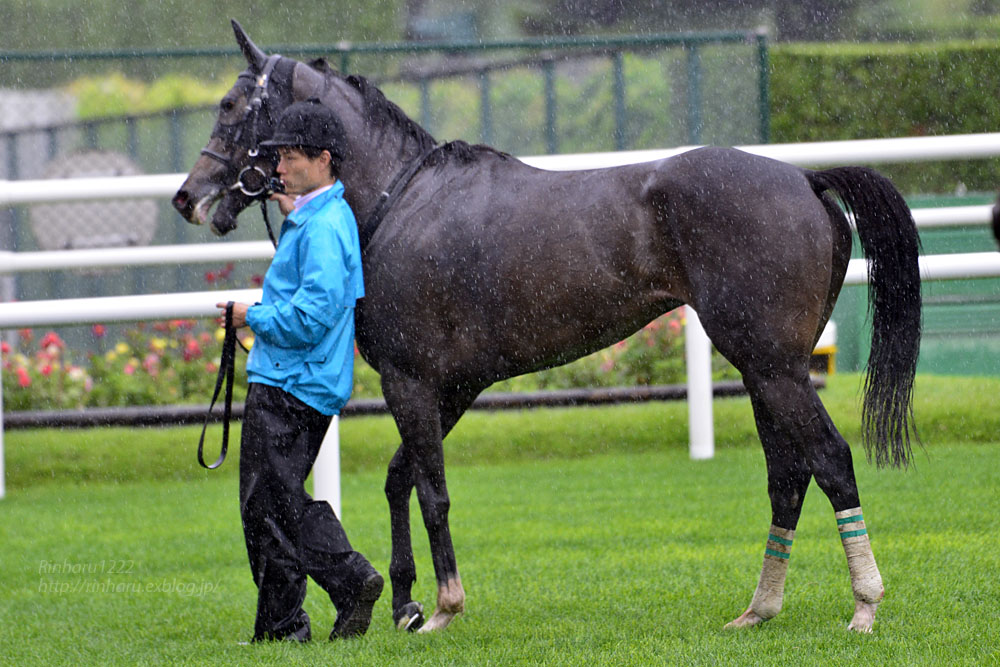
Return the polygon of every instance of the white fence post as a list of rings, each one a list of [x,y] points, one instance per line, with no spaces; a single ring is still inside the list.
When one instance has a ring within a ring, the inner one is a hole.
[[[2,363],[0,363],[0,499],[5,498],[5,470],[4,463],[5,459],[4,448],[3,427],[4,429],[3,420],[2,375]]]
[[[711,343],[694,309],[685,305],[686,322],[685,333],[685,350],[687,377],[687,394],[689,418],[689,455],[693,460],[711,459],[714,455],[713,395],[711,369]]]
[[[335,415],[332,420],[313,467],[313,497],[317,500],[326,500],[331,506],[336,516],[342,520],[341,507],[339,432],[339,417]]]

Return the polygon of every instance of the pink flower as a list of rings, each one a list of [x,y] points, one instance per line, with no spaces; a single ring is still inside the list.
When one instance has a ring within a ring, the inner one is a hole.
[[[10,345],[5,341],[1,343],[0,344],[0,353],[5,354],[9,354],[11,350]]]
[[[51,375],[53,369],[50,364],[46,364],[41,367],[40,371],[43,376],[47,377]]]
[[[18,379],[19,386],[23,388],[28,388],[31,384],[31,380],[26,369],[19,366],[16,372]]]
[[[143,367],[146,371],[146,372],[152,376],[156,376],[158,374],[159,366],[159,356],[153,353],[149,353],[144,359],[142,363]]]
[[[137,368],[130,362],[124,366],[123,371],[126,375],[133,376]]]

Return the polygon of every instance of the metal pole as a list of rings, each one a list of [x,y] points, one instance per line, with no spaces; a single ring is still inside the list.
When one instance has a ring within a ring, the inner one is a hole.
[[[766,31],[761,31],[756,36],[758,55],[758,97],[760,120],[760,142],[765,144],[770,142],[770,112],[769,89],[769,57]]]
[[[687,118],[689,142],[693,144],[700,144],[702,140],[702,131],[703,121],[701,113],[702,101],[702,85],[700,53],[697,46],[692,44],[685,47],[687,52]]]
[[[429,86],[429,82],[426,77],[422,77],[419,81],[420,105],[421,126],[429,132],[433,133],[431,129],[431,100]]]
[[[558,152],[558,143],[556,127],[557,120],[556,115],[555,68],[553,60],[547,60],[543,63],[544,81],[545,113],[545,124],[546,152],[549,154],[554,154]]]
[[[626,126],[627,122],[625,98],[625,84],[623,55],[621,51],[615,51],[612,61],[613,67],[613,72],[615,120],[615,147],[618,152],[626,149]]]
[[[479,74],[481,105],[480,113],[481,119],[481,140],[484,144],[491,145],[493,142],[493,126],[491,100],[491,83],[489,71],[484,68]]]
[[[686,319],[685,346],[688,392],[689,424],[689,458],[696,460],[709,459],[714,456],[713,396],[711,372],[711,344],[694,309],[689,306],[685,306]]]

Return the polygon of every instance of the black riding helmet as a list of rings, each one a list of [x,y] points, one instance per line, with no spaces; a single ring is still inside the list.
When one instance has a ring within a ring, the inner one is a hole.
[[[261,142],[260,147],[271,149],[284,146],[293,147],[312,147],[328,150],[333,158],[337,161],[343,160],[346,141],[346,133],[340,120],[331,110],[323,105],[318,98],[311,98],[304,101],[295,103],[286,108],[280,117],[273,136],[270,140]]]

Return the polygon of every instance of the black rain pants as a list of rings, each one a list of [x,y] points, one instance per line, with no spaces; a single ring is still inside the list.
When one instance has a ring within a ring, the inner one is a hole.
[[[350,565],[354,551],[340,522],[327,501],[316,501],[305,492],[304,483],[314,463],[332,418],[320,413],[282,389],[258,383],[250,383],[242,428],[240,458],[240,507],[249,561],[258,592],[254,641],[290,638],[309,640],[310,634],[309,617],[302,607],[306,593],[306,575],[311,576],[329,595],[335,606],[340,607],[354,584]]]

